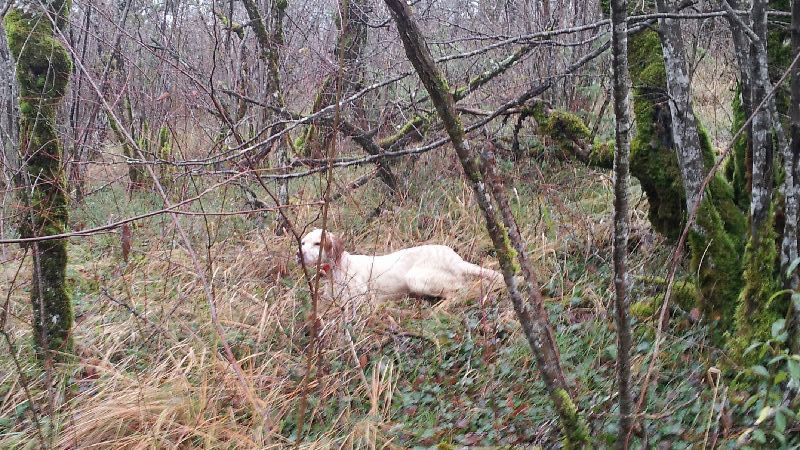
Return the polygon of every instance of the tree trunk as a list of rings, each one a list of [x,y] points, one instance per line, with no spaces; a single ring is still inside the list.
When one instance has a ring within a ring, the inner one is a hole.
[[[777,141],[780,151],[784,156],[785,162],[791,165],[791,157],[786,157],[788,148],[774,97],[766,97],[772,88],[768,70],[767,41],[767,0],[753,0],[749,22],[751,26],[724,0],[722,4],[732,25],[732,33],[746,35],[750,41],[746,58],[743,49],[737,49],[740,61],[745,64],[742,69],[751,86],[750,106],[753,110],[744,112],[753,118],[749,129],[751,182],[749,206],[750,212],[746,246],[742,258],[742,274],[743,286],[737,298],[734,327],[726,344],[732,356],[744,364],[748,363],[744,350],[755,340],[769,339],[771,324],[781,316],[779,302],[771,300],[780,287],[780,275],[777,270],[780,259],[776,245],[775,216],[773,193],[775,184],[774,169],[774,142]],[[789,183],[794,184],[794,173],[788,173]],[[737,156],[739,166],[748,162]],[[752,354],[749,359],[754,362]]]
[[[631,174],[639,180],[650,204],[649,218],[655,229],[676,240],[686,221],[687,197],[682,180],[684,176],[678,156],[682,150],[674,142],[672,103],[669,98],[667,72],[660,36],[656,30],[649,29],[629,38],[628,48],[629,68],[632,80],[636,131],[631,143]],[[714,324],[713,334],[720,345],[723,341],[724,333],[730,329],[742,283],[740,257],[743,252],[743,237],[746,233],[746,219],[736,205],[730,186],[720,177],[714,177],[708,187],[708,194],[698,209],[697,224],[688,236],[692,271],[698,274],[700,293],[700,309]],[[698,184],[715,159],[708,137],[701,129],[697,129],[702,166],[701,177],[693,181]],[[693,114],[682,114],[689,120],[693,120]]]
[[[499,220],[486,188],[496,186],[491,180],[485,180],[486,166],[482,174],[475,152],[470,149],[462,124],[456,113],[454,101],[447,82],[437,68],[424,39],[416,25],[411,19],[407,4],[401,0],[384,0],[393,16],[407,55],[424,85],[443,123],[484,216],[487,228],[495,248],[512,302],[536,361],[546,387],[560,419],[566,448],[581,447],[588,442],[588,431],[569,394],[560,364],[560,359],[553,332],[544,310],[541,294],[530,270],[525,265],[524,249],[507,213],[503,215],[505,225]],[[532,305],[524,300],[514,276],[519,267],[513,259],[519,255],[525,281],[525,287],[531,297]],[[498,200],[503,210],[502,196]],[[516,246],[512,247],[512,240],[517,240]]]
[[[753,111],[752,98],[752,81],[750,77],[749,62],[750,43],[747,37],[740,29],[740,25],[730,13],[727,18],[731,31],[734,52],[738,65],[740,78],[733,107],[734,113],[734,120],[732,124],[732,133],[736,133],[745,123]],[[734,192],[734,196],[738,205],[744,210],[749,209],[752,177],[752,142],[750,138],[752,123],[747,123],[745,130],[734,144],[733,154],[729,163],[729,176]],[[730,0],[729,3],[732,9],[741,9],[740,1],[736,0]]]
[[[337,19],[337,26],[340,32],[336,44],[336,56],[341,68],[340,73],[327,76],[321,85],[312,107],[312,114],[338,101],[337,97],[343,98],[348,96],[360,88],[363,71],[361,58],[367,41],[367,31],[366,0],[338,0],[340,15]],[[330,144],[333,134],[333,130],[324,131],[314,125],[309,125],[302,139],[303,154],[318,159],[324,157],[324,151]],[[387,160],[378,159],[376,163],[379,177],[392,192],[396,192],[398,187],[397,178],[391,169]],[[361,146],[373,156],[380,153],[374,153],[369,149],[380,150],[376,146],[365,147]]]
[[[753,148],[750,239],[757,244],[768,219],[773,190],[773,147],[770,135],[770,118],[767,108],[759,108],[754,114],[751,139]],[[760,43],[751,43],[750,61],[748,66],[753,84],[751,104],[756,108],[763,101],[767,94],[769,81],[763,75],[766,71],[766,52],[760,50]],[[767,18],[766,12],[767,0],[754,0],[752,9],[753,31],[761,42],[766,42]],[[764,64],[764,69],[758,68],[760,64]]]
[[[271,49],[269,54],[268,65],[270,87],[267,92],[271,94],[268,101],[274,101],[281,108],[285,108],[285,101],[281,87],[280,78],[280,49],[284,44],[284,34],[283,23],[286,9],[288,5],[288,0],[277,0],[273,3],[272,12],[272,30]],[[279,167],[284,168],[289,166],[293,142],[287,134],[283,142],[277,141],[277,160]],[[278,196],[279,206],[288,205],[289,201],[288,179],[278,180]],[[276,235],[283,235],[290,227],[284,214],[277,212],[276,217]],[[272,134],[279,133],[286,128],[282,122],[274,128]]]
[[[617,447],[623,449],[628,448],[628,439],[631,433],[632,425],[631,413],[632,409],[630,386],[630,365],[631,331],[628,313],[627,278],[628,218],[629,213],[628,196],[630,172],[630,134],[631,122],[629,109],[630,101],[630,79],[627,52],[627,0],[611,0],[613,75],[614,110],[616,119],[615,134],[616,149],[614,155],[614,231],[613,246],[615,301],[615,321],[617,329],[617,375],[618,401],[620,413]]]
[[[0,161],[3,165],[3,178],[2,183],[4,187],[13,187],[19,165],[18,147],[19,139],[19,112],[17,102],[18,97],[14,78],[13,63],[6,39],[4,28],[0,21],[0,153]]]
[[[56,115],[58,106],[65,94],[72,67],[71,59],[56,35],[53,24],[59,28],[64,26],[69,12],[70,1],[52,1],[47,3],[49,10],[41,10],[39,2],[18,2],[5,18],[6,34],[11,52],[15,60],[20,98],[20,153],[26,162],[25,180],[30,197],[20,234],[24,237],[35,237],[59,234],[67,230],[68,204],[62,158],[62,148],[56,131]],[[72,347],[71,331],[73,320],[72,304],[65,280],[67,257],[66,239],[58,239],[31,244],[34,265],[31,295],[35,342],[43,352],[45,361],[71,351]]]
[[[689,75],[686,65],[682,34],[678,20],[667,18],[659,18],[659,31],[661,36],[662,50],[665,66],[667,90],[669,95],[668,100],[672,124],[671,130],[674,147],[676,151],[685,193],[687,215],[691,213],[701,195],[701,185],[705,174],[703,156],[694,115],[691,105],[691,96]],[[659,13],[674,13],[674,7],[665,0],[656,0],[657,9]]]
[[[782,279],[784,287],[794,289],[798,288],[798,278],[796,269],[788,274],[789,267],[800,255],[798,251],[798,222],[800,213],[800,161],[800,69],[796,63],[792,70],[791,77],[789,114],[791,119],[790,128],[790,143],[783,155],[784,178],[782,188],[784,199],[784,225],[782,237],[780,263]],[[800,50],[800,8],[795,0],[792,5],[791,39],[792,45],[792,54],[797,55]]]
[[[786,200],[787,210],[783,238],[785,243],[787,239],[793,241],[783,245],[784,256],[791,265],[798,257],[797,251],[798,239],[798,215],[797,210],[800,199],[800,65],[796,64],[792,71],[791,86],[791,104],[790,108],[791,122],[791,152],[794,171],[794,184],[793,189],[786,193]],[[790,347],[793,353],[800,353],[800,307],[793,301],[789,304],[790,312],[790,326],[791,334]],[[791,37],[793,54],[800,54],[800,1],[795,0],[792,5]],[[798,272],[796,267],[792,272],[787,274],[788,267],[781,267],[785,278],[784,286],[793,289],[798,290]],[[790,200],[793,204],[794,212],[791,216],[788,211]],[[794,250],[793,255],[790,250]]]

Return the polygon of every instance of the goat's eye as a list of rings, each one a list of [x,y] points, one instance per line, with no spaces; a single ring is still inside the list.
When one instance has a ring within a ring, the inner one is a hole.
[[[321,244],[317,243],[314,243],[314,246],[318,246]]]

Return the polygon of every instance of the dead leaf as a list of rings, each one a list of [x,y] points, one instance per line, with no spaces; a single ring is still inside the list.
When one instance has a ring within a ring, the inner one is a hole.
[[[128,223],[124,223],[121,228],[121,242],[122,256],[123,260],[127,263],[129,259],[129,255],[131,248],[131,244],[132,236],[131,229]]]
[[[511,418],[513,418],[520,414],[520,413],[528,408],[528,405],[525,403],[523,403],[516,407],[510,415]]]
[[[476,445],[483,440],[483,435],[476,433],[469,433],[465,435],[463,443],[470,446]]]
[[[720,419],[722,425],[722,429],[723,437],[728,438],[730,434],[733,423],[731,409],[725,408],[722,413]]]

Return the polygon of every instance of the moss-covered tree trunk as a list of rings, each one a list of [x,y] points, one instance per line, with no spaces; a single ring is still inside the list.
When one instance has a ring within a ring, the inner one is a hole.
[[[743,70],[747,70],[752,86],[751,90],[752,122],[749,132],[752,150],[750,201],[750,223],[743,263],[743,286],[735,317],[735,333],[728,345],[734,357],[744,358],[743,350],[755,340],[769,339],[771,324],[781,316],[782,298],[776,300],[773,296],[780,288],[780,262],[778,250],[780,245],[776,231],[776,212],[778,205],[774,197],[776,182],[776,155],[785,152],[786,144],[774,97],[767,97],[773,89],[768,71],[767,36],[767,0],[753,0],[750,20],[752,32],[748,34],[751,40],[748,64]],[[746,24],[739,22],[737,30],[745,30]]]
[[[687,197],[683,184],[683,175],[678,159],[667,87],[667,73],[658,32],[649,30],[631,38],[629,49],[631,73],[634,89],[634,105],[637,133],[632,143],[631,158],[631,174],[639,179],[650,203],[649,218],[655,229],[668,237],[677,238],[685,223],[687,208]],[[719,338],[731,326],[737,298],[742,285],[740,256],[743,251],[742,239],[746,232],[745,217],[734,202],[732,189],[722,178],[716,177],[712,181],[698,210],[697,225],[690,234],[688,242],[692,258],[692,270],[700,276],[698,282],[701,292],[701,310],[712,320],[716,320]],[[703,176],[714,162],[715,157],[706,133],[699,126],[697,130],[703,167],[698,181],[695,167],[691,176],[698,189]],[[693,113],[684,113],[686,120],[692,120]]]
[[[18,169],[19,161],[18,155],[19,129],[19,112],[17,102],[17,90],[14,78],[13,63],[6,39],[4,28],[0,21],[0,162],[6,168],[3,172],[3,177],[0,181],[3,187],[14,184],[13,178]]]
[[[541,294],[529,266],[513,220],[505,203],[503,193],[492,180],[484,178],[490,169],[484,165],[482,170],[476,153],[470,149],[463,127],[456,112],[454,99],[447,82],[439,71],[434,62],[423,36],[411,18],[407,4],[401,0],[384,0],[393,16],[407,55],[424,85],[449,136],[482,211],[489,233],[494,245],[511,299],[551,399],[559,416],[565,439],[565,448],[584,448],[589,442],[587,427],[568,393],[553,332],[544,310]],[[525,282],[525,287],[530,296],[530,303],[523,299],[515,275],[519,267],[514,261],[518,255]],[[503,215],[501,222],[489,195],[488,189],[494,190]]]
[[[748,63],[750,43],[747,36],[736,28],[740,25],[734,15],[728,14],[726,17],[731,30],[737,30],[731,33],[734,53],[739,70],[739,81],[734,95],[732,132],[736,133],[741,127],[746,127],[746,131],[739,136],[733,143],[733,152],[727,163],[726,170],[726,176],[731,183],[736,201],[742,210],[749,209],[749,196],[751,179],[752,155],[752,149],[750,139],[750,125],[747,121],[749,113],[753,110],[751,105],[752,87],[748,68]],[[730,5],[731,9],[741,9],[740,0],[726,0],[725,4]]]
[[[56,130],[56,118],[57,108],[65,93],[72,67],[71,60],[65,48],[56,37],[54,27],[63,27],[70,9],[70,1],[52,1],[43,3],[32,1],[18,2],[5,18],[6,33],[10,49],[16,62],[16,72],[20,95],[20,154],[26,162],[27,206],[21,226],[21,234],[25,237],[39,237],[63,233],[67,227],[68,205],[62,159],[62,148]],[[56,239],[31,244],[34,265],[31,295],[35,341],[41,349],[67,353],[71,351],[73,314],[71,301],[65,281],[67,254],[66,239]],[[47,359],[50,352],[44,351]]]

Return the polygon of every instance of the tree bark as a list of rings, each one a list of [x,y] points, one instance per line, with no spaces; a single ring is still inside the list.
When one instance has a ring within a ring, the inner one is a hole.
[[[790,95],[791,100],[789,109],[790,119],[790,144],[788,149],[784,154],[784,180],[783,184],[784,206],[784,227],[782,235],[781,254],[781,271],[784,287],[794,289],[798,288],[798,276],[796,270],[788,273],[791,264],[800,256],[798,250],[798,224],[800,212],[800,67],[796,64],[792,70],[791,76]],[[800,7],[795,0],[792,4],[792,13],[791,32],[792,54],[797,55],[800,50]]]
[[[659,31],[661,36],[662,50],[665,65],[669,107],[672,121],[671,129],[674,147],[676,151],[686,197],[686,212],[690,215],[702,193],[701,186],[705,174],[703,156],[695,119],[691,104],[691,95],[689,75],[685,60],[685,54],[680,24],[677,20],[668,18],[659,18]],[[656,0],[657,9],[659,13],[669,13],[674,12],[674,7],[665,0]]]
[[[487,189],[487,180],[490,189],[497,184],[485,179],[486,167],[481,170],[475,152],[471,150],[465,135],[464,129],[455,109],[454,99],[447,82],[437,68],[424,39],[415,23],[411,20],[409,8],[403,0],[384,0],[391,11],[407,55],[424,85],[443,123],[482,211],[488,231],[493,242],[513,305],[540,371],[547,390],[559,416],[567,448],[581,447],[588,442],[588,431],[569,394],[560,364],[560,359],[553,332],[544,310],[541,293],[528,267],[522,267],[525,284],[531,303],[525,301],[514,276],[519,268],[514,260],[515,256],[520,256],[520,262],[525,264],[524,247],[516,234],[507,214],[503,215],[505,224],[500,221]],[[500,197],[501,214],[503,205]],[[513,239],[517,241],[516,245],[512,244]]]
[[[617,447],[623,449],[628,448],[628,440],[632,430],[630,379],[630,365],[631,331],[628,313],[627,282],[627,253],[629,224],[628,220],[629,212],[628,197],[630,173],[630,137],[631,121],[629,108],[630,102],[630,79],[627,54],[627,0],[612,0],[611,5],[614,109],[616,119],[615,134],[616,145],[613,170],[614,176],[614,229],[613,246],[615,301],[615,319],[617,330],[617,375],[618,401],[620,413]]]
[[[754,114],[751,137],[753,149],[751,205],[751,240],[758,242],[763,227],[768,218],[773,189],[773,156],[774,152],[770,135],[770,118],[767,108],[759,108]],[[767,95],[769,79],[764,77],[767,65],[765,49],[761,52],[759,42],[751,42],[751,47],[749,67],[753,81],[752,104],[756,109]],[[752,8],[753,31],[762,43],[766,42],[767,18],[766,12],[767,0],[754,0]],[[757,67],[763,64],[764,69]]]
[[[3,176],[2,185],[11,187],[15,184],[14,179],[18,178],[17,173],[19,166],[18,146],[19,140],[19,111],[17,101],[18,96],[14,78],[13,63],[6,39],[3,25],[0,21],[0,149],[3,167]]]
[[[273,100],[281,108],[285,108],[286,104],[282,92],[280,80],[280,66],[279,62],[280,50],[284,43],[284,36],[283,23],[288,2],[287,0],[277,0],[273,3],[272,12],[272,29],[271,50],[269,54],[268,66],[270,86],[267,93],[271,93],[269,101]],[[280,168],[288,167],[290,162],[290,150],[293,150],[293,144],[288,134],[283,144],[277,142],[277,160]],[[288,179],[285,180],[278,180],[278,200],[281,205],[289,205]],[[284,214],[278,213],[276,217],[276,235],[283,235],[290,227]],[[273,129],[273,134],[284,131],[285,125],[282,123]]]
[[[753,111],[752,98],[752,81],[750,77],[749,62],[750,43],[746,35],[741,31],[740,24],[732,14],[728,11],[727,19],[731,32],[734,53],[739,67],[739,96],[738,103],[734,101],[734,121],[731,132],[735,133],[744,124]],[[750,137],[752,133],[752,123],[747,123],[745,131],[734,145],[732,168],[730,178],[737,203],[742,209],[749,209],[749,194],[751,190],[752,174],[752,141]],[[732,9],[742,9],[739,0],[728,0]]]
[[[776,245],[775,218],[773,195],[775,184],[774,170],[775,140],[786,163],[791,164],[791,157],[786,157],[788,147],[774,97],[766,97],[772,89],[768,68],[767,43],[767,0],[753,0],[749,25],[723,0],[722,5],[734,27],[732,33],[741,33],[749,38],[749,51],[742,70],[746,71],[751,85],[750,111],[744,111],[752,116],[750,129],[751,155],[751,174],[749,230],[746,237],[747,242],[742,258],[742,270],[740,278],[744,283],[738,296],[734,320],[735,332],[729,335],[727,345],[732,356],[744,364],[754,362],[753,357],[744,355],[745,349],[752,341],[767,339],[773,322],[786,312],[769,299],[780,289],[781,278],[778,271],[780,256]],[[788,173],[789,183],[794,184],[794,173]]]
[[[16,73],[20,99],[20,154],[26,162],[26,191],[30,193],[20,232],[22,237],[37,237],[64,233],[67,227],[68,203],[62,157],[63,150],[57,134],[56,125],[57,108],[65,94],[72,67],[72,62],[65,48],[55,36],[54,27],[63,27],[69,13],[70,1],[53,1],[46,3],[48,10],[43,10],[38,1],[18,2],[5,18],[5,28],[10,50],[16,62]],[[31,244],[34,265],[31,295],[35,341],[45,362],[71,352],[73,313],[71,299],[66,285],[67,243],[65,239],[58,239]]]
[[[797,211],[800,200],[800,65],[794,65],[791,76],[791,104],[790,108],[791,124],[791,151],[794,174],[794,180],[793,189],[786,193],[786,219],[783,237],[784,241],[782,257],[791,265],[798,257],[798,215]],[[790,346],[793,353],[800,353],[800,307],[791,300],[789,308],[791,337]],[[800,1],[796,0],[792,4],[791,38],[792,44],[792,53],[796,55],[800,53]],[[785,279],[784,287],[798,290],[798,271],[796,267],[791,273],[787,273],[789,267],[781,266]],[[793,205],[793,215],[788,212],[790,201]],[[786,240],[791,240],[787,244]]]
[[[367,38],[366,0],[338,0],[340,15],[337,20],[337,25],[340,31],[336,45],[336,55],[341,67],[341,72],[339,76],[331,75],[325,78],[318,92],[312,108],[312,114],[335,102],[338,91],[344,98],[359,89],[362,75],[361,60]],[[327,148],[333,136],[332,131],[322,131],[312,124],[306,131],[303,140],[304,155],[314,158],[323,158],[323,149]],[[378,175],[391,192],[396,192],[398,187],[397,178],[391,169],[387,160],[378,159],[376,163],[378,170]],[[371,150],[380,150],[379,146],[362,147],[373,156],[381,153],[372,153]],[[336,85],[341,82],[341,86]]]

